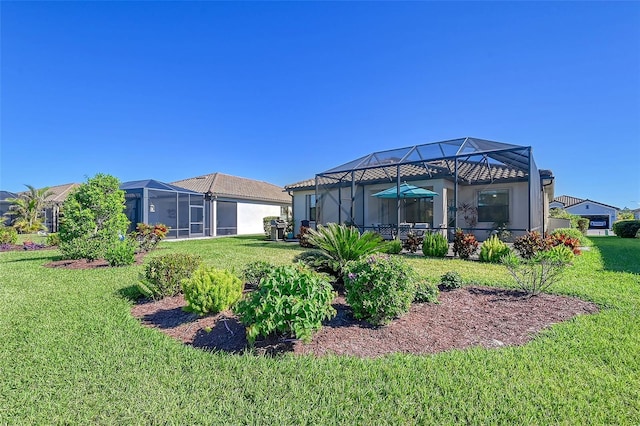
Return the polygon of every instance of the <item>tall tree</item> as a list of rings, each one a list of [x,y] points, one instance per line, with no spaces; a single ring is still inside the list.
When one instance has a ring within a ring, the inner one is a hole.
[[[83,258],[92,260],[103,257],[107,249],[117,242],[120,236],[125,234],[130,222],[124,213],[125,201],[124,191],[119,189],[120,181],[113,176],[105,174],[98,174],[78,187],[68,196],[61,209],[62,214],[59,232],[61,242],[60,249],[66,258],[75,259]]]
[[[43,223],[44,215],[44,210],[46,206],[46,199],[53,194],[48,187],[37,189],[30,185],[25,185],[28,190],[16,198],[7,199],[11,204],[6,215],[13,217],[12,224],[19,232],[34,232],[46,229]]]

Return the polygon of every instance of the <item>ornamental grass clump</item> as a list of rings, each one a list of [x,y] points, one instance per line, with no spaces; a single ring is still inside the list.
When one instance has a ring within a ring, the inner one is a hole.
[[[439,233],[427,233],[424,237],[422,245],[422,251],[425,256],[432,257],[445,257],[449,250],[449,244],[445,236]]]
[[[517,256],[512,252],[502,258],[502,262],[516,282],[519,288],[531,296],[534,296],[548,289],[558,281],[563,270],[572,262],[574,255],[571,249],[563,245],[558,245],[547,250],[539,251],[532,257],[528,259],[524,259]]]
[[[498,263],[502,257],[510,252],[509,247],[503,242],[499,239],[497,235],[493,235],[493,236],[484,241],[481,247],[479,257],[480,261],[485,262]]]
[[[339,279],[343,276],[345,265],[350,261],[357,260],[364,256],[380,251],[382,247],[382,238],[373,232],[367,231],[361,234],[357,228],[333,223],[330,223],[326,226],[319,225],[317,230],[309,229],[309,235],[308,242],[319,250],[326,259],[328,267],[332,270],[332,275]]]
[[[345,269],[344,279],[346,292],[346,300],[351,307],[355,318],[365,320],[374,325],[383,325],[408,312],[416,293],[418,278],[414,270],[400,258],[383,254],[373,254],[356,261],[350,262]]]
[[[244,286],[242,280],[229,271],[202,265],[193,272],[190,278],[182,280],[182,287],[185,299],[188,304],[184,310],[203,315],[210,313],[217,313],[230,308],[234,304],[239,301],[242,296]]]
[[[263,278],[258,289],[248,294],[239,302],[234,310],[246,328],[247,340],[252,347],[257,337],[261,336],[265,337],[273,333],[288,336],[292,336],[305,342],[309,342],[313,334],[321,328],[323,320],[328,320],[336,316],[336,311],[331,305],[336,295],[329,281],[323,276],[299,264],[276,267],[273,271]]]

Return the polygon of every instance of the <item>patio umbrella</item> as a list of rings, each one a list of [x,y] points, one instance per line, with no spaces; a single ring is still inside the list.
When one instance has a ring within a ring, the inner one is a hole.
[[[401,184],[400,187],[399,197],[398,196],[398,189],[397,185],[384,190],[371,195],[379,198],[387,198],[391,199],[396,198],[428,198],[438,195],[437,193],[426,189],[409,184],[405,182],[406,183]]]

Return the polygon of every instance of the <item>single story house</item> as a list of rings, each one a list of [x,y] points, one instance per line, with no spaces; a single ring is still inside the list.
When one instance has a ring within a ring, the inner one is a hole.
[[[640,208],[632,210],[634,217],[635,220],[640,220]]]
[[[437,228],[451,236],[456,227],[473,233],[482,241],[498,227],[506,227],[516,236],[533,229],[543,233],[548,225],[547,219],[549,203],[553,198],[553,175],[550,170],[538,170],[530,147],[467,137],[371,153],[318,174],[313,178],[286,185],[285,189],[293,196],[293,213],[297,230],[303,220],[314,226],[331,222],[352,224],[363,230],[376,230],[392,226],[397,231],[408,223],[421,228]],[[406,197],[401,194],[401,186],[405,183],[435,192],[433,196]],[[380,197],[379,191],[390,190],[395,187],[397,196],[389,198]]]
[[[555,197],[549,205],[550,208],[560,208],[571,214],[577,215],[589,219],[589,229],[612,229],[612,225],[616,221],[619,210],[619,208],[602,203],[587,199],[583,199],[565,195]]]
[[[291,208],[292,200],[282,187],[266,182],[219,173],[214,173],[172,182],[173,185],[204,195],[205,218],[204,231],[206,236],[235,235],[242,235],[264,233],[263,218],[268,216],[287,217]]]

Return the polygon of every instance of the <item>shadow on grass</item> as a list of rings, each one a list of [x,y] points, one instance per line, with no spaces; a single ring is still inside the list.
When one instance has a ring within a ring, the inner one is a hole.
[[[604,269],[609,271],[635,273],[640,273],[640,241],[636,239],[612,237],[589,237],[594,245],[599,251],[604,265]]]
[[[142,298],[143,296],[136,285],[130,285],[130,286],[118,289],[116,293],[121,297],[125,299],[130,301],[135,302]]]

